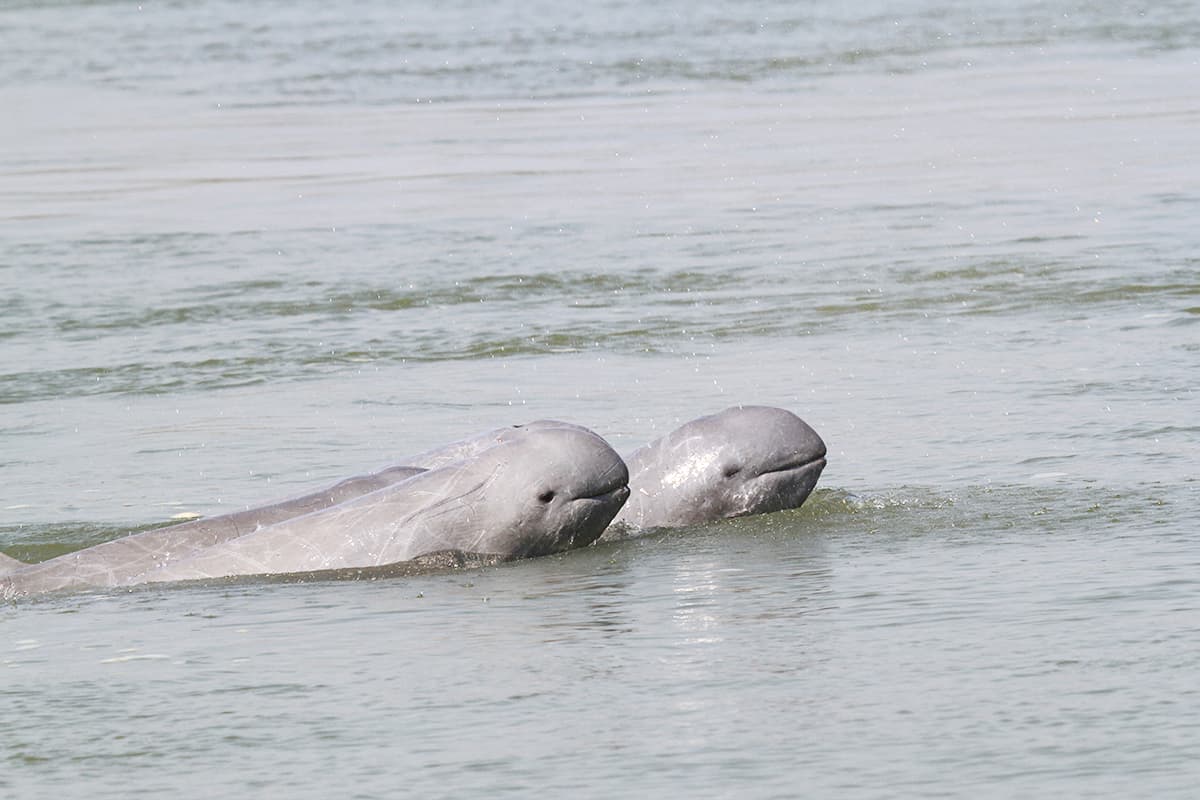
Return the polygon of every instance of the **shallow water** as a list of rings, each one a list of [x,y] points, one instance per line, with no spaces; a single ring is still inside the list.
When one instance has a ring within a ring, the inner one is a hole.
[[[844,10],[765,3],[643,8],[614,2],[590,10],[466,3],[400,11],[374,1],[327,9],[313,4],[6,3],[0,10],[0,286],[0,550],[37,560],[192,512],[212,514],[294,493],[493,426],[552,416],[592,426],[625,452],[686,420],[742,401],[783,405],[802,415],[829,443],[830,465],[802,510],[655,535],[530,562],[366,581],[195,585],[38,598],[0,607],[0,789],[16,797],[161,795],[390,796],[685,794],[699,796],[1189,796],[1199,777],[1197,527],[1198,180],[1194,151],[1200,30],[1190,4],[941,8],[917,1]]]

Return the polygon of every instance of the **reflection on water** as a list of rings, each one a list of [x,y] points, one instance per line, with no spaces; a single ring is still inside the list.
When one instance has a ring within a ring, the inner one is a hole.
[[[675,603],[672,616],[674,624],[684,636],[683,641],[689,645],[721,643],[721,620],[713,614],[716,596],[722,588],[713,564],[702,564],[678,569],[674,576],[674,587]]]
[[[204,774],[219,787],[240,773],[207,770],[237,747],[256,760],[296,769],[334,757],[365,766],[384,757],[419,789],[450,785],[466,789],[546,775],[535,763],[577,764],[583,747],[593,780],[623,787],[625,775],[643,786],[723,786],[731,773],[778,792],[792,785],[780,758],[804,773],[808,786],[859,792],[873,785],[939,786],[949,763],[962,786],[1028,786],[1030,773],[1059,786],[1113,779],[1139,759],[1100,759],[1112,714],[1124,718],[1129,740],[1168,749],[1187,721],[1157,701],[1183,696],[1195,667],[1193,580],[1186,575],[1187,538],[1160,538],[1152,552],[1127,522],[1185,496],[1087,498],[1059,490],[1018,490],[914,502],[824,492],[809,509],[630,539],[560,556],[453,573],[345,583],[253,584],[184,590],[167,587],[46,599],[0,609],[0,621],[13,644],[0,656],[13,682],[4,707],[31,724],[5,727],[6,747],[48,788],[69,780],[54,764],[109,763],[135,770],[168,760],[176,777]],[[1187,774],[1177,750],[1151,773],[1168,794]],[[390,773],[364,770],[362,791],[382,791]],[[1084,506],[1094,500],[1106,510],[1097,522]],[[111,770],[95,769],[102,786],[114,779]],[[1072,746],[1052,732],[1074,730]]]

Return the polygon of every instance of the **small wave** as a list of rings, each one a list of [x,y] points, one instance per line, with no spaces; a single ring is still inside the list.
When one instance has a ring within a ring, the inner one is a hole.
[[[9,526],[0,526],[0,548],[6,554],[22,562],[35,563],[126,536],[175,524],[170,520],[159,523],[128,526],[80,522],[45,523]]]
[[[807,532],[820,531],[829,535],[860,533],[947,534],[981,536],[1015,530],[1094,532],[1106,527],[1129,529],[1151,528],[1169,521],[1177,489],[1170,486],[1120,489],[1048,483],[1029,485],[966,486],[947,491],[933,487],[904,487],[874,491],[848,491],[840,489],[818,489],[798,511],[788,512]]]

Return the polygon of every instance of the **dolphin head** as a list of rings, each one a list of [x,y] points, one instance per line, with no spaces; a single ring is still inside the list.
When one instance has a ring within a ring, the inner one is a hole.
[[[811,493],[825,464],[826,446],[814,430],[793,413],[776,407],[738,406],[690,422],[628,456],[632,497],[618,520],[637,527],[659,527],[695,524],[717,519],[798,508]]]
[[[475,456],[473,468],[487,470],[489,482],[479,496],[487,498],[479,509],[480,518],[487,522],[470,550],[516,557],[540,556],[587,545],[598,539],[629,496],[627,465],[604,439],[582,427],[567,424],[544,423],[511,429],[501,442]]]

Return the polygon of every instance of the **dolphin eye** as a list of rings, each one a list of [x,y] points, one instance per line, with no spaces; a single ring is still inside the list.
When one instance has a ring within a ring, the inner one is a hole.
[[[741,467],[736,465],[728,465],[724,468],[723,473],[724,477],[731,478],[737,475],[741,471]]]
[[[553,500],[555,496],[555,491],[548,489],[541,492],[537,497],[538,500],[543,503],[548,503]]]

